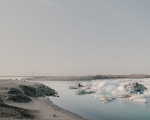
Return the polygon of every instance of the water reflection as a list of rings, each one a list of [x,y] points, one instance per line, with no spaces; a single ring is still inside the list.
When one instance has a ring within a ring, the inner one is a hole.
[[[57,91],[60,97],[59,98],[53,97],[55,98],[50,97],[50,100],[55,104],[63,108],[81,116],[89,120],[150,120],[150,113],[149,115],[150,107],[150,100],[148,97],[148,102],[147,104],[132,102],[127,100],[121,99],[117,99],[113,101],[105,103],[106,102],[102,102],[98,99],[94,99],[89,96],[92,94],[82,94],[76,95],[75,90],[72,90],[68,89],[68,86],[73,84],[75,82],[67,81],[42,81],[44,82],[38,81],[53,88]]]

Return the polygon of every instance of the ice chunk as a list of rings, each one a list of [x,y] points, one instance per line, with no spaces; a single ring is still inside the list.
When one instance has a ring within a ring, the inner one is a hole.
[[[112,95],[111,92],[107,91],[103,89],[98,90],[95,94],[102,95]]]
[[[93,94],[93,98],[98,99],[102,96],[101,95],[95,94]]]
[[[94,85],[90,82],[83,82],[83,86],[91,86]]]
[[[79,94],[85,94],[85,91],[83,90],[76,90],[76,92],[74,93]]]
[[[117,89],[120,91],[125,91],[125,89],[123,85],[120,85]]]
[[[88,94],[97,92],[98,91],[94,89],[90,89],[86,87],[82,88],[84,89],[80,88],[76,91],[76,94]]]
[[[125,91],[123,91],[115,90],[117,91],[113,91],[112,94],[119,98],[126,98],[130,97],[130,96],[129,92]]]
[[[141,96],[137,94],[134,94],[130,96],[129,99],[129,100],[133,101],[134,99],[141,98]]]
[[[104,86],[106,82],[107,81],[101,81],[103,82],[99,82],[98,87],[100,88]]]
[[[149,90],[145,90],[147,91],[144,91],[143,96],[147,96],[145,97],[150,96],[150,91]]]
[[[107,91],[112,91],[116,89],[117,89],[117,87],[112,85],[107,85],[107,87],[106,85],[104,89]]]
[[[92,85],[94,86],[90,86],[90,89],[96,90],[96,93],[99,89],[100,91],[100,88],[96,86]]]
[[[141,102],[144,103],[142,102],[146,103],[148,101],[146,99],[141,97],[141,95],[137,94],[133,94],[133,96],[132,94],[130,98],[129,96],[129,100],[137,102]]]
[[[97,92],[97,90],[91,89],[87,89],[83,91],[85,91],[85,93],[93,93]]]
[[[115,82],[107,81],[101,81],[100,83],[99,81],[98,87],[100,88],[104,87],[108,85],[118,86],[119,84]]]
[[[78,89],[80,87],[85,87],[79,83],[78,83],[77,79],[74,84],[75,85],[70,85],[69,88],[72,89]]]
[[[102,101],[113,101],[115,98],[114,97],[106,96],[101,96],[99,100]]]
[[[77,89],[79,88],[75,85],[70,85],[69,88],[72,89]]]
[[[78,87],[79,90],[86,90],[91,88],[88,86],[84,86],[86,87]]]
[[[97,86],[99,83],[100,82],[92,82],[93,86]]]
[[[133,100],[134,102],[147,103],[147,100],[144,98],[138,98]]]

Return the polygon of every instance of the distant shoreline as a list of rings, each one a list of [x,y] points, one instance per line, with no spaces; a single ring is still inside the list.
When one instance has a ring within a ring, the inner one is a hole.
[[[129,75],[100,75],[84,76],[38,76],[31,78],[26,78],[23,80],[28,80],[39,81],[37,80],[41,81],[39,80],[55,81],[69,81],[80,80],[78,81],[85,80],[91,80],[106,79],[125,79],[129,78],[133,79],[137,79],[150,78],[150,75],[138,74],[133,74]]]

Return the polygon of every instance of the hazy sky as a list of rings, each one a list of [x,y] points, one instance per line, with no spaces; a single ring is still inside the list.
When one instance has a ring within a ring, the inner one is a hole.
[[[0,0],[0,75],[31,75],[33,70],[41,75],[84,75],[107,74],[130,74],[137,73],[150,74],[150,0]]]

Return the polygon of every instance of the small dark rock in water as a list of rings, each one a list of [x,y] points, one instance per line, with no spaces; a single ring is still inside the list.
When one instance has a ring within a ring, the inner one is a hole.
[[[54,114],[51,116],[56,117],[58,117]]]
[[[24,95],[19,94],[21,95],[8,96],[10,97],[6,100],[10,100],[14,102],[23,103],[27,103],[33,100],[30,99],[30,98]]]

